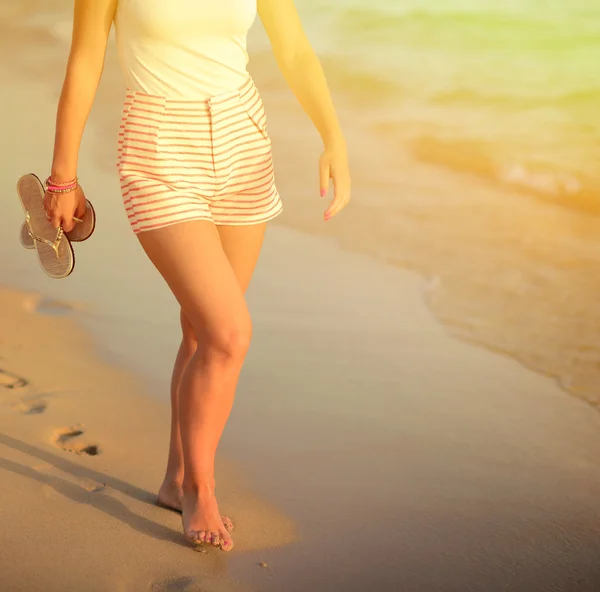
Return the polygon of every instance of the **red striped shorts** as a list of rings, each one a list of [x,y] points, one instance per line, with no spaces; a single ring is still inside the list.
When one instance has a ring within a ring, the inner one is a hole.
[[[266,222],[282,212],[282,204],[275,183],[270,139],[267,131],[265,110],[260,96],[251,78],[239,90],[212,97],[207,100],[181,100],[127,91],[119,137],[118,168],[126,212],[135,233],[190,220],[209,220],[218,225],[244,225]]]

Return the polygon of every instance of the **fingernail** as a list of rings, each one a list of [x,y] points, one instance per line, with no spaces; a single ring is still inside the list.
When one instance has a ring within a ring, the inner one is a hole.
[[[325,197],[327,193],[326,189],[321,189],[321,197]]]

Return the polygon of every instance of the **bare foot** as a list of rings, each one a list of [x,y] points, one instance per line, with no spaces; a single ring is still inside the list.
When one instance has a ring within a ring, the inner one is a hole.
[[[180,513],[182,512],[182,504],[183,494],[181,485],[174,482],[165,480],[161,486],[157,498],[157,505],[164,508]],[[220,516],[226,529],[230,532],[233,530],[234,526],[230,518],[226,516]]]
[[[184,493],[182,505],[182,516],[184,533],[187,539],[194,544],[206,543],[219,547],[225,551],[230,551],[233,547],[233,541],[220,515],[213,487],[202,486],[197,490]]]
[[[157,498],[157,502],[159,506],[179,512],[181,512],[183,495],[181,485],[174,482],[165,480],[160,487]]]

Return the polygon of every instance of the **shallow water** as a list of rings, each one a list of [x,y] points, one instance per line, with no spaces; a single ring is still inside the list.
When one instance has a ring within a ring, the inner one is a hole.
[[[312,39],[323,57],[336,61],[335,80],[351,91],[372,92],[374,101],[394,101],[398,109],[384,112],[401,142],[419,159],[484,176],[554,198],[588,201],[598,197],[588,193],[598,190],[597,152],[600,142],[600,114],[596,108],[600,97],[600,72],[596,66],[600,57],[600,7],[584,0],[567,3],[545,0],[502,1],[450,0],[441,4],[422,0],[403,1],[377,0],[368,5],[354,0],[310,0],[301,4]]]
[[[584,0],[567,3],[550,0],[489,1],[449,0],[443,4],[420,0],[370,2],[310,0],[300,5],[310,36],[322,57],[336,91],[342,91],[355,110],[354,120],[372,140],[362,151],[369,170],[354,197],[357,220],[341,239],[350,249],[369,244],[369,252],[394,263],[415,268],[429,277],[425,295],[438,316],[455,334],[517,357],[526,365],[555,377],[563,387],[593,403],[600,401],[600,307],[596,301],[599,292],[600,180],[598,171],[600,139],[600,70],[596,67],[600,59],[600,7]],[[381,158],[369,158],[381,146]]]

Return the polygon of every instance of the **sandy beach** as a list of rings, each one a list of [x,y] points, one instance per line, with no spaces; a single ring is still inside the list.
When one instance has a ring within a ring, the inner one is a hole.
[[[168,436],[165,403],[147,396],[130,376],[101,362],[93,354],[91,341],[68,316],[71,308],[66,303],[48,302],[38,296],[5,290],[0,293],[2,334],[0,372],[0,467],[3,473],[0,482],[0,546],[2,550],[0,585],[2,590],[171,590],[171,582],[202,579],[204,590],[242,590],[223,569],[222,558],[213,551],[201,555],[188,548],[180,534],[180,516],[154,506],[156,484],[164,461],[164,441]],[[246,530],[241,549],[249,551],[290,543],[297,536],[290,520],[249,493],[238,473],[226,464],[218,468],[223,486],[223,497],[241,533]]]
[[[354,592],[596,592],[600,587],[600,439],[600,415],[594,407],[598,377],[594,317],[597,304],[588,265],[600,253],[584,241],[596,224],[550,206],[532,234],[541,241],[544,229],[563,229],[563,257],[582,262],[555,276],[541,263],[516,257],[523,245],[515,240],[533,215],[532,203],[507,197],[511,209],[494,215],[496,234],[478,235],[476,214],[496,197],[488,185],[464,194],[447,191],[446,179],[423,167],[403,185],[403,197],[416,192],[419,177],[427,181],[427,197],[415,215],[447,220],[444,225],[392,225],[392,214],[411,210],[394,192],[409,163],[396,151],[392,133],[381,128],[377,151],[366,151],[371,138],[360,125],[348,126],[358,190],[356,202],[329,226],[320,222],[324,204],[315,193],[318,139],[286,92],[270,58],[257,51],[252,68],[268,110],[285,213],[268,231],[264,252],[247,296],[254,321],[254,341],[242,376],[235,408],[220,448],[218,473],[221,507],[236,523],[233,553],[197,553],[184,543],[180,517],[152,505],[167,457],[169,373],[179,339],[176,303],[140,250],[124,215],[114,164],[116,133],[124,90],[111,44],[103,79],[81,150],[80,177],[98,215],[98,230],[90,241],[76,246],[76,272],[66,280],[52,281],[39,270],[34,254],[21,248],[17,237],[23,214],[14,189],[17,177],[30,170],[44,176],[51,152],[56,104],[65,57],[64,1],[44,4],[33,2],[0,11],[3,49],[18,48],[13,61],[0,63],[0,74],[11,83],[0,90],[0,103],[7,114],[0,184],[4,204],[0,218],[0,420],[0,592],[238,592]],[[579,363],[550,365],[577,336],[590,345]],[[524,302],[518,292],[532,268],[548,291]],[[493,282],[478,292],[493,249],[504,257]],[[349,105],[342,101],[341,118],[356,123]],[[558,387],[568,365],[577,381]],[[334,94],[342,96],[342,81],[334,78]],[[489,349],[515,353],[523,363]],[[578,228],[580,241],[565,241]],[[457,272],[470,270],[472,284]]]
[[[168,418],[167,396],[155,397],[128,374],[97,358],[93,341],[76,325],[88,313],[26,293],[2,290],[2,410],[0,414],[2,590],[8,590],[253,590],[360,590],[369,585],[376,590],[596,591],[599,580],[598,545],[600,475],[597,468],[599,416],[595,411],[514,362],[453,340],[437,325],[422,302],[421,281],[415,276],[350,256],[316,240],[274,228],[251,294],[257,333],[222,449],[220,489],[224,508],[236,522],[237,549],[230,555],[195,553],[181,541],[179,517],[151,506],[164,463]],[[294,271],[281,259],[282,252],[295,259]],[[28,384],[9,388],[21,376]],[[350,288],[355,296],[351,301],[342,297]]]

